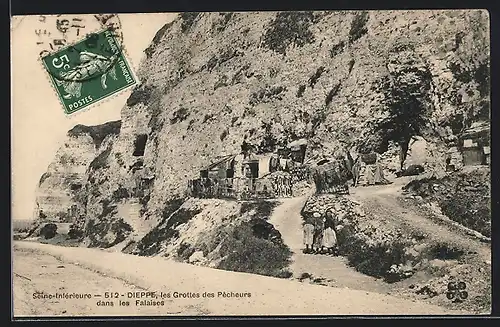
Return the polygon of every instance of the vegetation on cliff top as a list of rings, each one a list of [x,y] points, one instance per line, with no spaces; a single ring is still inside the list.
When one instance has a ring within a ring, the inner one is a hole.
[[[294,45],[300,47],[315,41],[314,35],[309,28],[316,20],[314,12],[309,11],[307,12],[281,12],[277,14],[275,19],[271,23],[269,27],[265,32],[263,36],[263,41],[262,45],[266,48],[277,52],[281,54],[285,55],[287,49],[290,45]]]
[[[71,137],[78,137],[84,135],[90,135],[92,138],[96,149],[98,149],[106,137],[110,135],[114,135],[119,134],[121,126],[121,120],[117,120],[94,126],[89,126],[78,124],[68,131],[67,135]]]

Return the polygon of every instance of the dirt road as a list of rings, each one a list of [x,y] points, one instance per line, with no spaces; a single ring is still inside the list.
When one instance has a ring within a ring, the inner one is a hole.
[[[402,192],[402,187],[415,177],[404,177],[395,180],[393,184],[376,186],[351,188],[349,198],[356,201],[367,214],[367,218],[378,223],[382,228],[391,229],[410,229],[424,235],[426,242],[433,242],[437,244],[447,242],[469,254],[464,264],[478,268],[474,263],[488,264],[491,260],[491,254],[490,245],[481,241],[467,233],[464,229],[456,228],[451,221],[445,222],[435,217],[427,210],[411,201],[405,201]],[[345,258],[326,255],[303,254],[302,218],[300,212],[308,196],[282,200],[282,204],[275,209],[269,221],[281,232],[284,242],[293,250],[291,269],[295,278],[299,279],[306,273],[313,276],[304,280],[315,283],[328,286],[341,287],[392,295],[407,299],[416,297],[408,288],[412,284],[424,283],[434,277],[427,274],[419,274],[403,282],[390,284],[378,279],[360,273],[348,265]],[[427,300],[436,304],[450,306],[449,301],[443,296]],[[483,289],[479,288],[472,291],[478,293]],[[488,276],[477,276],[478,280]],[[454,261],[455,266],[461,264]]]
[[[306,284],[291,280],[280,279],[243,273],[238,273],[196,266],[167,260],[160,257],[142,257],[87,248],[65,247],[29,242],[14,241],[14,248],[14,283],[14,312],[16,317],[36,314],[45,315],[167,315],[312,315],[435,314],[442,315],[456,312],[446,310],[439,307],[370,292]],[[170,298],[164,298],[164,305],[156,306],[136,306],[135,299],[127,299],[127,293],[141,288],[147,290],[170,294]],[[74,293],[88,293],[92,295],[92,299],[80,300],[63,300],[53,301],[33,299],[35,291],[47,293],[65,292]],[[117,292],[120,297],[113,299],[114,307],[100,307],[95,303],[104,296],[104,292]],[[231,292],[240,293],[243,297],[223,297]],[[119,305],[119,301],[129,301],[130,305],[125,307]],[[183,293],[185,297],[174,298],[174,292]],[[204,292],[213,293],[215,297],[203,297]],[[250,292],[250,297],[243,295]],[[94,296],[101,294],[100,299]]]
[[[391,289],[386,283],[377,279],[358,272],[353,268],[348,266],[345,258],[340,256],[335,257],[327,255],[313,254],[302,254],[303,246],[302,218],[300,213],[303,206],[307,199],[307,196],[294,198],[283,199],[282,204],[275,208],[269,221],[281,234],[284,242],[293,251],[291,269],[295,278],[300,278],[305,274],[311,275],[313,280],[317,278],[317,283],[335,287],[343,287],[351,289],[361,290],[385,294],[390,293]]]
[[[423,213],[423,209],[416,206],[410,202],[402,202],[402,187],[408,183],[412,178],[410,177],[395,179],[394,184],[352,188],[350,197],[360,203],[365,212],[369,212],[371,216],[376,216],[377,220],[381,220],[395,223],[402,226],[406,226],[414,230],[418,230],[426,234],[427,238],[439,241],[448,241],[470,252],[476,253],[484,262],[491,261],[491,245],[487,243],[482,242],[468,234],[462,229],[458,229],[449,223],[440,222],[440,223]]]

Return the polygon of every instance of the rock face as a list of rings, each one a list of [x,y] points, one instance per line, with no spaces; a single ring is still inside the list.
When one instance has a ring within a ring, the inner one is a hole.
[[[99,152],[101,145],[108,142],[109,138],[119,133],[121,121],[116,121],[96,126],[91,126],[77,125],[67,133],[67,139],[56,154],[55,158],[46,171],[40,178],[36,201],[36,218],[54,220],[64,222],[73,222],[74,219],[78,212],[83,213],[85,209],[85,204],[82,200],[82,196],[85,192],[85,185],[87,181],[87,172],[89,165],[94,159]]]
[[[210,163],[218,155],[239,153],[244,135],[248,135],[248,141],[264,149],[301,138],[308,139],[307,158],[314,158],[333,154],[341,147],[367,146],[380,151],[394,151],[394,140],[384,139],[381,127],[388,117],[387,98],[394,83],[413,87],[425,109],[426,124],[420,128],[420,134],[436,147],[444,147],[440,140],[460,131],[474,120],[489,117],[489,24],[487,11],[422,11],[255,13],[185,13],[159,30],[146,52],[147,57],[137,72],[141,83],[133,92],[122,110],[122,123],[119,135],[111,137],[95,151],[90,137],[82,136],[73,147],[85,153],[86,162],[95,156],[86,173],[82,204],[86,211],[85,238],[88,246],[109,246],[134,233],[139,237],[160,222],[166,204],[173,199],[182,198],[189,178],[198,176],[200,168]],[[137,209],[132,216],[127,213],[131,206]],[[59,186],[62,178],[49,182]],[[54,188],[66,191],[66,185]]]

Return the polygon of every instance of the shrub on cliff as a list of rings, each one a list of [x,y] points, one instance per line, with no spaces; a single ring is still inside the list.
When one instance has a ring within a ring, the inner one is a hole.
[[[111,152],[111,146],[109,146],[97,156],[92,161],[89,165],[90,169],[97,170],[109,167],[108,164],[108,158]]]
[[[487,237],[491,237],[491,211],[490,174],[487,168],[483,169],[479,169],[469,172],[454,172],[447,176],[439,179],[435,178],[426,178],[419,180],[412,181],[402,188],[404,190],[436,202],[447,217],[459,223],[464,226],[479,232]]]
[[[359,39],[368,32],[366,25],[369,19],[369,15],[368,12],[364,11],[360,13],[355,15],[351,24],[351,27],[349,33],[349,40],[351,43]]]
[[[106,137],[110,135],[114,135],[119,134],[121,127],[121,120],[104,123],[104,124],[93,126],[87,126],[79,124],[75,126],[67,133],[69,137],[76,137],[87,134],[91,136],[95,145],[95,148],[98,149]]]
[[[389,141],[394,141],[399,143],[401,150],[400,168],[402,169],[412,137],[425,134],[429,121],[430,110],[432,106],[431,96],[432,80],[432,75],[427,65],[414,53],[414,44],[404,41],[398,41],[392,45],[388,54],[388,65],[389,71],[387,75],[382,77],[380,81],[375,87],[381,91],[384,97],[381,103],[381,111],[385,114],[385,118],[379,121],[374,128],[375,132],[382,136],[381,145],[383,152],[387,150]]]
[[[79,240],[83,238],[84,234],[83,230],[77,227],[72,224],[70,227],[68,234],[68,238],[71,239]]]
[[[108,248],[113,246],[125,240],[128,235],[133,231],[132,227],[122,219],[118,219],[112,220],[101,219],[97,221],[95,220],[90,220],[88,224],[84,233],[90,242],[89,247],[97,247]]]
[[[242,215],[253,210],[255,210],[253,217],[268,220],[272,212],[278,203],[276,201],[262,200],[258,200],[260,201],[244,202],[241,204],[240,213]]]
[[[309,29],[310,25],[316,20],[313,12],[282,12],[277,13],[276,18],[271,22],[270,26],[266,31],[263,37],[263,46],[267,48],[282,54],[285,55],[288,47],[293,44],[299,47],[301,47],[309,43],[313,43],[315,40],[313,33]]]
[[[200,14],[199,12],[184,12],[180,14],[181,20],[182,18],[181,29],[183,33],[184,31],[184,33],[190,30],[190,29],[194,24],[196,20]]]
[[[220,255],[225,258],[219,264],[217,268],[226,270],[251,273],[282,278],[288,278],[292,275],[286,268],[290,265],[291,252],[289,248],[281,242],[274,242],[271,240],[263,238],[254,228],[256,222],[248,222],[237,226],[229,236],[224,241],[220,251]]]
[[[189,209],[181,208],[181,206],[184,201],[183,199],[175,199],[168,202],[164,209],[162,222],[143,237],[137,244],[137,253],[144,256],[157,254],[161,250],[161,246],[172,239],[178,237],[180,233],[175,229],[180,225],[186,223],[199,213],[202,211],[199,209]]]
[[[126,102],[127,106],[133,106],[140,103],[147,104],[149,103],[153,91],[153,87],[149,86],[136,86],[129,97]]]
[[[40,230],[40,236],[44,238],[45,239],[50,239],[56,236],[58,227],[57,226],[56,224],[52,223],[47,223],[49,224],[45,224]]]

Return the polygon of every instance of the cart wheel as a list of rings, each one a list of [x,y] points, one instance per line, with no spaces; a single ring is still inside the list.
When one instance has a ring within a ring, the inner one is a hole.
[[[447,292],[446,295],[447,299],[451,300],[454,299],[455,295],[454,292]]]
[[[466,288],[466,283],[464,282],[459,282],[458,285],[458,289],[461,290],[465,290]]]
[[[457,287],[455,283],[455,282],[449,282],[448,285],[448,290],[453,291],[454,289],[455,291]]]

